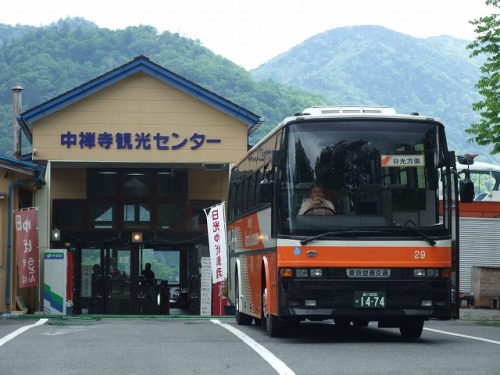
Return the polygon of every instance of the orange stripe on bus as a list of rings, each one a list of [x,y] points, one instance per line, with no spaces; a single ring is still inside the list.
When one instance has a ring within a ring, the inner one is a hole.
[[[381,267],[451,267],[451,247],[367,247],[322,247],[306,246],[300,247],[300,254],[293,253],[296,247],[290,246],[280,246],[278,249],[278,267],[316,266],[320,267],[370,267],[374,268]]]

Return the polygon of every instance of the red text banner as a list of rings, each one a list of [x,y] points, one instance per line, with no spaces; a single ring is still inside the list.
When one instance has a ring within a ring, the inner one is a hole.
[[[14,212],[15,232],[15,247],[17,255],[17,260],[18,280],[19,288],[24,288],[38,285],[39,273],[39,260],[38,237],[37,212],[37,208],[28,208],[30,209],[17,210]]]
[[[205,210],[207,218],[208,239],[212,272],[212,283],[222,282],[227,276],[227,266],[226,243],[226,228],[224,210],[224,203],[222,203]]]

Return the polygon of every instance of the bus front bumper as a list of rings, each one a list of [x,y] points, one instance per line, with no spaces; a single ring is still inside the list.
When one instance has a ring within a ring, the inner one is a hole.
[[[301,320],[308,319],[363,318],[367,320],[382,320],[386,318],[396,318],[413,317],[427,320],[433,318],[446,320],[451,319],[450,296],[450,285],[449,280],[376,280],[342,281],[338,280],[306,281],[294,281],[280,282],[279,311],[279,316],[293,318]],[[379,300],[360,301],[360,296],[367,293],[377,296]]]

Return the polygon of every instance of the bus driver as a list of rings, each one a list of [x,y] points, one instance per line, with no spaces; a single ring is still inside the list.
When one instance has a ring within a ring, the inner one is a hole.
[[[298,213],[298,215],[335,215],[336,212],[333,203],[328,200],[324,198],[324,188],[320,185],[315,184],[311,186],[310,193],[310,197],[304,200]]]

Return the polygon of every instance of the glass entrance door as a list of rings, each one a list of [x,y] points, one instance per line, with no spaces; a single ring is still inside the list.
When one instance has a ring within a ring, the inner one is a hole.
[[[81,260],[81,294],[82,314],[114,314],[118,315],[129,314],[133,314],[137,312],[137,299],[134,297],[137,291],[138,274],[133,271],[138,269],[138,252],[128,247],[123,248],[82,249]]]

